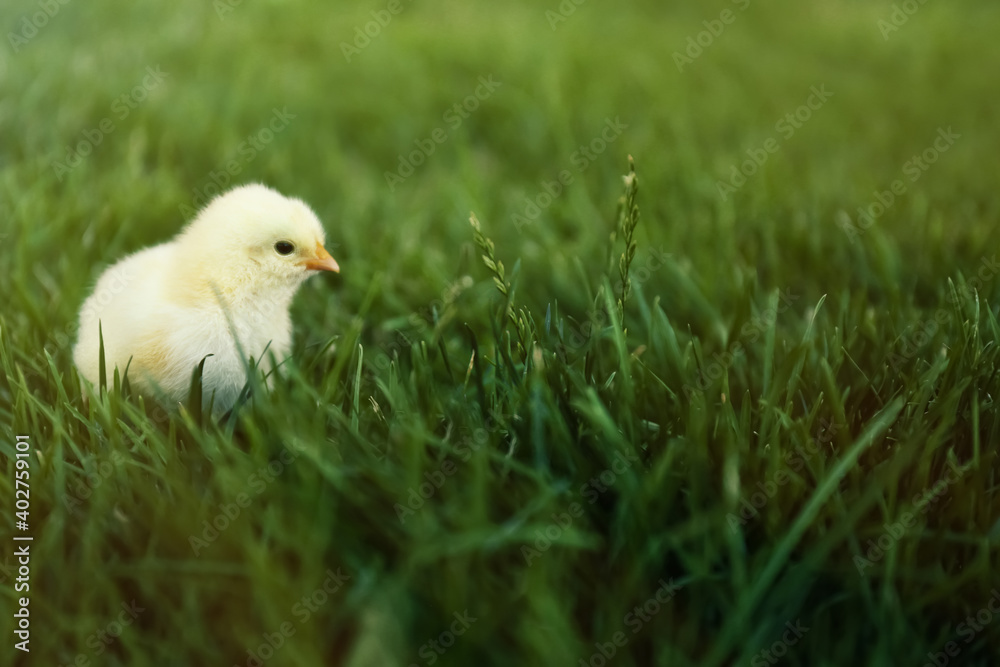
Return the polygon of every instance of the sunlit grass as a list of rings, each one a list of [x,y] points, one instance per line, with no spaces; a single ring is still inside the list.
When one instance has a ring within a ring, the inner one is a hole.
[[[922,664],[953,640],[961,653],[951,664],[989,664],[1000,642],[1000,622],[968,625],[998,587],[997,394],[1000,206],[995,195],[996,88],[985,75],[1000,63],[997,10],[987,3],[927,4],[886,41],[875,23],[892,7],[752,3],[681,73],[671,56],[726,6],[673,8],[645,2],[626,10],[586,2],[552,30],[545,6],[409,3],[348,63],[340,46],[387,4],[346,8],[242,2],[220,18],[210,2],[157,7],[70,2],[27,44],[0,59],[0,330],[1,507],[14,507],[14,434],[31,435],[32,654],[25,664],[246,665],[267,652],[273,665],[580,665],[646,665],[755,664],[798,623],[808,628],[780,660],[797,665]],[[240,170],[232,182],[261,181],[310,202],[323,220],[343,276],[308,282],[294,304],[294,357],[229,420],[144,402],[109,371],[106,391],[81,385],[70,356],[77,310],[103,267],[122,255],[171,237],[233,159]],[[725,200],[717,186],[823,83],[834,94]],[[860,236],[844,228],[898,178],[907,186]],[[53,167],[107,116],[115,128],[66,174]],[[948,126],[961,136],[915,179],[904,168]],[[112,107],[156,65],[169,75],[122,118]],[[385,177],[439,128],[446,134],[391,191]],[[490,75],[502,83],[456,125],[445,117]],[[295,117],[252,153],[240,151],[277,110]],[[3,609],[15,607],[13,548],[0,553]],[[133,602],[143,610],[108,643],[100,635]],[[13,618],[3,614],[1,663],[13,662]],[[37,7],[28,3],[1,11],[11,31]],[[13,508],[0,524],[5,546],[14,530]]]

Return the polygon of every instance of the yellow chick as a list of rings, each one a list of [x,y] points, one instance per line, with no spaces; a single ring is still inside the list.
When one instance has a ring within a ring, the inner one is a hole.
[[[81,310],[74,361],[82,376],[95,385],[99,380],[99,327],[103,334],[107,378],[116,366],[140,392],[175,402],[186,400],[194,367],[207,357],[203,375],[203,395],[206,403],[214,398],[214,414],[222,414],[233,407],[247,381],[247,359],[252,356],[266,370],[271,370],[270,354],[280,361],[289,354],[291,335],[290,303],[303,281],[320,271],[339,272],[339,266],[324,247],[326,233],[314,212],[301,200],[286,197],[260,184],[240,186],[214,198],[173,240],[134,253],[105,270]]]

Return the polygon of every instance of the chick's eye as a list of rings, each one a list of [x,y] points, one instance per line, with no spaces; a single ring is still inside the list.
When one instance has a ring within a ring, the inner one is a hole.
[[[289,255],[294,251],[295,247],[291,242],[285,241],[279,241],[274,245],[275,251],[281,255]]]

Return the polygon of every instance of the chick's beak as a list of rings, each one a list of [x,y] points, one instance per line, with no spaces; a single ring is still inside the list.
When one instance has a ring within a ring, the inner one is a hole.
[[[321,244],[318,242],[315,250],[315,258],[308,259],[304,262],[304,266],[309,270],[328,271],[339,273],[340,269],[339,265]]]

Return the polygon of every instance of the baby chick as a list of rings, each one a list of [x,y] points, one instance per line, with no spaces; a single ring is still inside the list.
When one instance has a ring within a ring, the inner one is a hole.
[[[172,404],[186,399],[194,367],[210,354],[204,365],[203,392],[206,403],[214,396],[214,411],[217,416],[233,407],[247,381],[247,360],[251,356],[269,371],[271,352],[278,361],[288,355],[291,338],[290,302],[300,285],[318,271],[339,272],[339,265],[324,248],[325,232],[315,213],[302,201],[286,197],[264,186],[255,184],[238,187],[216,197],[171,241],[139,251],[105,270],[81,311],[74,361],[83,377],[95,384],[99,381],[99,326],[103,337],[108,378],[117,366],[140,392],[166,399]]]

